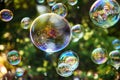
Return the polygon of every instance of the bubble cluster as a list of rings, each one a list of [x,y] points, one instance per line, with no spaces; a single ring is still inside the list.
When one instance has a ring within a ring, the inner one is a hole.
[[[112,44],[115,49],[120,49],[120,40],[118,39],[116,39],[112,41]]]
[[[102,48],[97,48],[93,50],[91,56],[92,61],[97,64],[101,64],[105,63],[108,59],[108,55],[106,50]]]
[[[89,13],[90,17],[94,24],[96,24],[96,25],[101,27],[104,28],[108,28],[114,25],[119,21],[120,15],[120,7],[118,3],[117,4],[116,0],[96,0],[96,2],[92,5],[90,10]]]
[[[65,17],[67,14],[67,8],[64,4],[60,3],[58,3],[52,6],[52,12],[53,12],[63,17]]]
[[[84,29],[82,25],[78,24],[76,25],[71,28],[72,32],[73,43],[74,42],[76,42],[83,37],[84,33]]]
[[[34,45],[39,49],[43,51],[51,53],[59,51],[65,48],[69,43],[71,39],[71,31],[68,23],[67,20],[66,20],[62,17],[56,14],[52,13],[45,13],[47,14],[43,14],[36,18],[33,22],[30,29],[30,37]]]
[[[23,29],[28,29],[30,27],[31,19],[28,17],[24,17],[23,19],[22,17],[21,24],[22,28],[23,26]]]
[[[47,0],[48,5],[51,6],[55,5],[56,1],[57,0]]]
[[[120,51],[118,50],[113,50],[115,51],[111,51],[109,54],[110,60],[111,65],[115,67],[117,70],[120,66]]]
[[[21,58],[19,54],[16,50],[11,50],[13,51],[8,52],[7,57],[8,62],[12,65],[17,65],[21,62]]]
[[[44,3],[46,1],[44,0],[36,0],[37,3],[40,4]]]
[[[67,0],[69,5],[73,6],[77,4],[78,0]]]
[[[17,68],[15,74],[18,78],[19,77],[23,76],[24,72],[24,69],[22,68]]]
[[[0,12],[0,19],[5,22],[8,22],[12,20],[13,18],[13,14],[11,10],[7,9],[2,9]]]

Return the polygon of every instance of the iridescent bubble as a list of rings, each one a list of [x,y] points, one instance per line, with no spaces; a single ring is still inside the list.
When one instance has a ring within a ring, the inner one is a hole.
[[[117,69],[119,69],[120,65],[120,51],[118,50],[113,50],[115,51],[111,51],[109,54],[110,60],[111,65],[115,67]]]
[[[74,42],[76,42],[83,37],[84,33],[84,29],[82,25],[78,24],[76,25],[71,28],[72,32],[73,43]]]
[[[24,69],[22,68],[17,68],[16,71],[15,75],[18,77],[19,77],[23,76],[24,72]]]
[[[108,28],[114,25],[119,21],[120,15],[120,7],[118,3],[117,4],[116,0],[96,0],[96,1],[92,6],[89,12],[90,17],[94,24],[103,28]]]
[[[120,49],[120,40],[118,39],[116,39],[112,41],[112,44],[115,49]]]
[[[24,17],[21,21],[21,25],[23,28],[24,29],[28,29],[30,27],[31,19],[28,17]]]
[[[60,63],[60,65],[59,63],[56,69],[57,73],[61,76],[64,77],[68,77],[72,75],[73,73],[72,69],[71,71],[71,66],[68,64],[64,63]]]
[[[59,58],[59,63],[58,61],[59,65],[61,63],[69,64],[71,66],[71,70],[74,71],[79,65],[79,59],[78,55],[74,52],[70,50],[68,51],[66,51],[61,54]]]
[[[51,6],[55,5],[56,1],[57,0],[47,0],[48,5]]]
[[[97,48],[93,50],[91,56],[92,61],[97,64],[101,64],[105,63],[108,59],[107,51],[105,49],[101,48]]]
[[[40,4],[44,3],[46,1],[44,0],[36,0],[37,3]]]
[[[13,14],[11,10],[7,9],[2,9],[0,12],[0,19],[5,22],[8,22],[12,20],[13,18]]]
[[[47,14],[43,14],[36,18],[33,22],[30,29],[30,37],[33,43],[37,48],[41,50],[49,53],[53,53],[61,50],[65,48],[69,43],[71,39],[71,32],[70,27],[67,21],[68,20],[66,20],[62,17],[56,14],[52,13],[45,13]]]
[[[12,65],[18,65],[21,61],[21,57],[17,51],[15,50],[11,50],[13,51],[8,52],[7,57],[8,62]]]
[[[53,6],[52,7],[52,12],[53,12],[63,17],[65,17],[67,14],[67,8],[64,4],[60,3],[58,3]]]
[[[72,6],[73,6],[77,4],[78,0],[68,0],[68,4]]]

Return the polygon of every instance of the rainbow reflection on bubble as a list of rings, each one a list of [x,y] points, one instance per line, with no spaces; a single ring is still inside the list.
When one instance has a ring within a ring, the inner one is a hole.
[[[118,39],[116,39],[112,41],[112,44],[115,49],[120,49],[120,40]]]
[[[21,24],[22,28],[23,26],[23,29],[28,29],[30,27],[31,19],[28,17],[24,17],[23,19],[22,17]]]
[[[73,6],[77,4],[78,0],[67,0],[69,5]]]
[[[12,20],[13,18],[13,14],[11,10],[7,9],[2,9],[0,12],[0,19],[5,22],[8,22]]]
[[[67,21],[68,20],[64,20],[66,19],[56,14],[52,13],[45,13],[47,14],[43,14],[36,18],[33,22],[30,29],[30,37],[34,45],[39,49],[43,51],[51,53],[59,51],[65,48],[69,43],[71,39],[71,32],[70,27]]]
[[[104,28],[108,28],[114,25],[119,21],[120,15],[120,7],[118,3],[117,4],[116,0],[96,0],[96,2],[92,5],[90,10],[89,13],[90,17],[94,24],[100,27]]]
[[[97,48],[93,50],[91,56],[92,61],[97,64],[101,64],[105,63],[108,59],[108,55],[106,50],[102,48]]]
[[[47,0],[48,5],[51,6],[55,5],[56,4],[56,0]]]
[[[24,69],[22,68],[17,68],[15,74],[18,78],[19,77],[23,76],[24,72]]]

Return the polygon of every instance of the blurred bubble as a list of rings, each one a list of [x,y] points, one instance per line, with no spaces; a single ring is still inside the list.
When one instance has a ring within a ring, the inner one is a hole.
[[[76,69],[79,65],[79,59],[78,55],[74,52],[70,50],[68,51],[63,52],[61,55],[60,55],[58,64],[62,63],[69,64],[71,68],[72,71]]]
[[[116,39],[112,41],[112,44],[115,49],[120,49],[120,40],[118,39]]]
[[[24,72],[24,69],[22,68],[17,68],[16,71],[15,75],[18,77],[19,77],[23,76]]]
[[[72,69],[71,71],[71,66],[68,64],[64,63],[60,63],[60,65],[59,63],[56,69],[57,73],[58,74],[63,77],[68,77],[72,75],[73,73]]]
[[[120,7],[118,3],[117,4],[116,0],[96,0],[96,1],[92,6],[89,12],[90,17],[94,24],[96,24],[96,25],[101,27],[104,28],[108,28],[114,25],[119,21],[120,15]]]
[[[36,0],[37,4],[41,4],[45,2],[45,0]]]
[[[120,51],[118,50],[113,50],[115,51],[111,51],[109,54],[110,60],[111,65],[115,67],[117,69],[119,69],[120,65]]]
[[[67,21],[68,20],[66,20],[62,17],[56,14],[52,13],[45,13],[47,14],[43,14],[36,18],[33,22],[31,26],[30,33],[30,37],[33,43],[37,48],[41,50],[49,53],[53,53],[61,50],[65,48],[69,43],[71,39],[71,32],[70,27]]]
[[[76,42],[83,37],[84,33],[84,29],[82,25],[78,24],[76,25],[71,28],[72,32],[73,43],[74,42]]]
[[[22,17],[21,24],[22,28],[23,26],[23,29],[28,29],[30,27],[31,19],[28,17],[24,17],[23,19]]]
[[[0,12],[0,19],[5,22],[8,22],[12,20],[13,19],[13,15],[12,11],[11,11],[8,9],[2,9]]]
[[[8,62],[12,65],[17,65],[21,62],[21,58],[19,54],[16,50],[11,50],[13,51],[8,52],[7,57]]]
[[[67,14],[67,8],[64,4],[60,3],[58,3],[52,6],[52,12],[53,12],[63,17],[65,17]]]
[[[78,0],[68,0],[68,4],[72,6],[73,6],[77,4]]]
[[[105,49],[101,48],[97,48],[93,50],[91,56],[92,61],[97,64],[101,64],[105,63],[108,59],[107,51]]]
[[[48,5],[51,6],[55,5],[56,1],[57,0],[47,0]]]

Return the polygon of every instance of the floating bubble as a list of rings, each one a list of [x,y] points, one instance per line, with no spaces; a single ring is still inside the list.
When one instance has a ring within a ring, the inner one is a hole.
[[[58,61],[59,65],[61,63],[69,64],[71,67],[71,69],[72,71],[76,69],[79,65],[79,59],[78,55],[74,52],[70,50],[68,51],[66,51],[61,54],[59,58],[59,63]]]
[[[84,29],[82,25],[78,24],[76,25],[71,28],[72,32],[73,43],[74,42],[76,42],[83,37],[84,33]]]
[[[24,69],[22,68],[17,68],[16,71],[15,75],[18,77],[19,77],[23,76],[24,72]]]
[[[57,73],[61,76],[64,77],[68,77],[72,75],[73,73],[72,69],[71,71],[71,66],[68,64],[64,63],[60,63],[60,65],[59,63],[56,69]]]
[[[51,6],[55,5],[56,1],[57,0],[47,0],[48,5]]]
[[[68,0],[68,4],[72,6],[73,6],[77,4],[78,0]]]
[[[111,65],[115,67],[117,69],[119,69],[120,65],[120,51],[118,50],[113,50],[115,51],[111,51],[109,54],[110,60]]]
[[[66,20],[62,17],[56,14],[52,13],[45,13],[47,14],[43,14],[36,18],[33,22],[30,29],[30,37],[33,43],[37,48],[41,50],[49,53],[53,53],[61,50],[65,48],[69,43],[71,39],[71,31],[68,23],[67,20]]]
[[[96,1],[92,6],[89,12],[90,17],[94,24],[96,24],[96,25],[101,27],[104,28],[108,28],[114,25],[119,21],[120,15],[120,7],[118,3],[117,4],[116,0],[96,0]]]
[[[13,51],[8,52],[7,57],[8,62],[12,65],[17,65],[21,62],[21,58],[19,54],[16,50],[11,50]]]
[[[112,41],[112,44],[115,49],[120,49],[120,40],[118,39],[116,39]]]
[[[37,3],[40,4],[44,3],[46,1],[44,0],[36,0]]]
[[[101,64],[105,63],[108,59],[107,56],[108,58],[107,51],[105,49],[99,48],[95,48],[97,49],[94,49],[91,55],[91,58],[93,62],[97,64]]]
[[[31,19],[28,17],[24,17],[21,21],[21,25],[23,28],[24,29],[28,29],[30,27]]]
[[[52,12],[53,12],[63,17],[65,17],[67,14],[67,8],[64,4],[60,3],[58,3],[53,6],[52,7]]]
[[[12,11],[11,11],[8,9],[2,9],[0,12],[0,19],[5,22],[8,22],[12,20],[13,19],[13,15]]]

